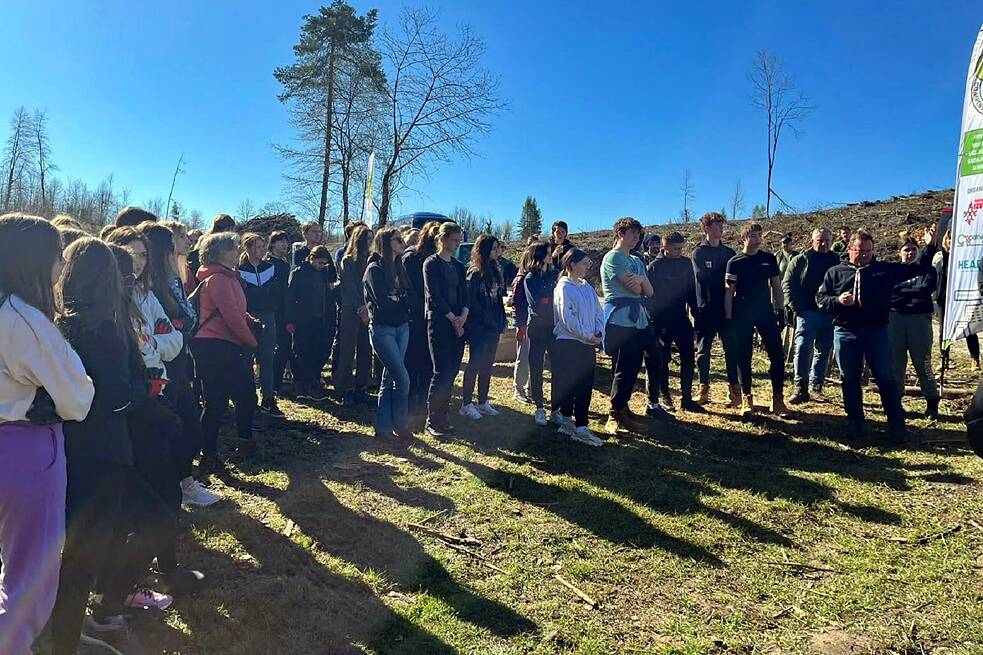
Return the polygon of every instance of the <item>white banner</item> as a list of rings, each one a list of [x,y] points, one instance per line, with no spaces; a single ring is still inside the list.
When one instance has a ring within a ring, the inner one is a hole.
[[[951,249],[949,254],[947,288],[942,334],[944,344],[983,331],[983,303],[979,288],[979,267],[983,251],[983,26],[981,26],[972,54],[966,86],[957,170],[957,177],[951,227]]]
[[[363,214],[362,219],[367,225],[372,226],[372,216],[374,207],[373,203],[374,195],[374,173],[375,153],[373,149],[368,158],[367,170],[363,203]]]

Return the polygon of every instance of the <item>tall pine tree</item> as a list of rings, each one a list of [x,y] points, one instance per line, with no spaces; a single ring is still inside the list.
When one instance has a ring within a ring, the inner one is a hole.
[[[528,195],[523,206],[519,224],[520,230],[520,236],[522,240],[528,239],[528,237],[541,234],[542,230],[542,216],[534,197]]]

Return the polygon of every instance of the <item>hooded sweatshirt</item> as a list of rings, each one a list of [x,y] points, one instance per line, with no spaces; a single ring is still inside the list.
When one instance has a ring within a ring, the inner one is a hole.
[[[604,316],[600,301],[594,288],[585,280],[576,281],[566,276],[560,278],[553,292],[554,334],[557,339],[577,340],[588,345],[594,345],[591,340],[596,334],[604,334]]]
[[[254,350],[258,345],[250,326],[258,321],[246,312],[246,298],[235,271],[218,264],[209,264],[198,269],[197,278],[201,286],[199,293],[199,329],[195,337],[199,339],[221,339]]]
[[[849,262],[843,262],[829,269],[816,296],[816,302],[819,308],[833,313],[833,324],[842,327],[882,327],[888,324],[892,295],[895,285],[925,272],[932,265],[921,262],[909,265],[885,262],[876,259],[865,266],[859,267]],[[853,293],[856,302],[849,307],[837,302],[838,296],[845,292]]]

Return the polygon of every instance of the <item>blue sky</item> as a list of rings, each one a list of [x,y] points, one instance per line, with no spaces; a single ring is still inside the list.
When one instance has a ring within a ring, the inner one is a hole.
[[[683,170],[694,172],[696,214],[726,205],[736,180],[742,179],[748,208],[765,199],[764,119],[751,108],[746,73],[757,49],[775,52],[817,106],[798,141],[788,135],[779,151],[775,187],[799,209],[953,185],[964,79],[973,42],[983,17],[979,1],[721,2],[461,2],[434,2],[448,31],[465,22],[487,41],[486,66],[501,76],[501,92],[511,108],[495,120],[495,130],[477,145],[481,158],[441,165],[398,202],[398,209],[445,211],[459,205],[500,220],[517,217],[526,194],[536,197],[547,221],[565,217],[575,231],[605,227],[624,214],[652,224],[680,215]],[[183,151],[188,163],[174,196],[187,208],[198,208],[208,216],[231,211],[246,196],[257,205],[282,196],[284,166],[269,145],[292,138],[272,68],[289,62],[304,14],[315,11],[319,3],[263,0],[145,3],[116,0],[37,1],[5,0],[0,32],[4,61],[0,71],[0,118],[20,106],[47,108],[59,175],[84,178],[92,187],[111,172],[137,203],[166,194],[176,160]],[[383,25],[396,18],[402,3],[356,1],[357,9],[378,8]]]

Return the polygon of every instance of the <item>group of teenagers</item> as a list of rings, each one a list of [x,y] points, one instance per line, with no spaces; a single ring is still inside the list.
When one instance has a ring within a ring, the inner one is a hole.
[[[780,334],[791,313],[795,327],[795,404],[821,392],[834,344],[851,435],[863,434],[862,376],[865,362],[877,383],[894,443],[907,439],[899,389],[910,352],[931,413],[938,411],[938,393],[931,377],[931,313],[937,301],[938,259],[909,241],[900,246],[901,264],[873,260],[873,238],[861,229],[845,237],[845,260],[831,251],[828,230],[813,231],[811,249],[779,259],[762,248],[762,226],[752,222],[742,226],[740,254],[721,243],[726,218],[709,212],[699,222],[706,238],[685,258],[681,233],[646,237],[638,220],[623,217],[614,224],[614,245],[600,263],[601,299],[587,278],[593,260],[569,241],[565,222],[554,222],[549,240],[530,238],[516,265],[504,256],[507,245],[488,233],[475,238],[467,264],[454,258],[466,235],[455,222],[432,222],[418,229],[348,224],[344,246],[333,254],[318,223],[304,224],[299,243],[283,232],[238,235],[234,219],[221,214],[202,236],[130,206],[95,239],[67,216],[49,220],[17,213],[0,217],[0,240],[8,250],[0,268],[0,652],[25,655],[46,625],[53,655],[76,653],[80,642],[108,646],[101,638],[126,627],[125,615],[137,608],[164,608],[205,581],[203,573],[177,561],[176,546],[182,505],[208,506],[221,498],[193,476],[196,458],[200,473],[222,471],[218,434],[230,401],[235,406],[236,453],[247,458],[257,450],[253,432],[283,416],[277,403],[289,365],[297,401],[327,401],[324,373],[330,359],[335,400],[342,406],[373,402],[375,437],[405,444],[420,427],[437,438],[455,432],[449,414],[454,383],[468,349],[458,416],[467,423],[498,415],[488,392],[508,306],[515,310],[517,351],[514,381],[516,399],[532,405],[535,425],[554,425],[574,442],[599,447],[604,441],[587,427],[599,349],[610,356],[613,375],[606,432],[647,432],[653,426],[628,406],[644,363],[647,373],[647,418],[674,421],[668,382],[670,352],[679,351],[682,410],[702,413],[710,399],[710,357],[715,338],[723,343],[730,403],[745,415],[755,414],[751,365],[755,332],[768,356],[773,412],[783,414],[785,365]],[[547,360],[551,375],[549,404],[543,395]],[[373,399],[373,369],[378,369],[378,395]]]

